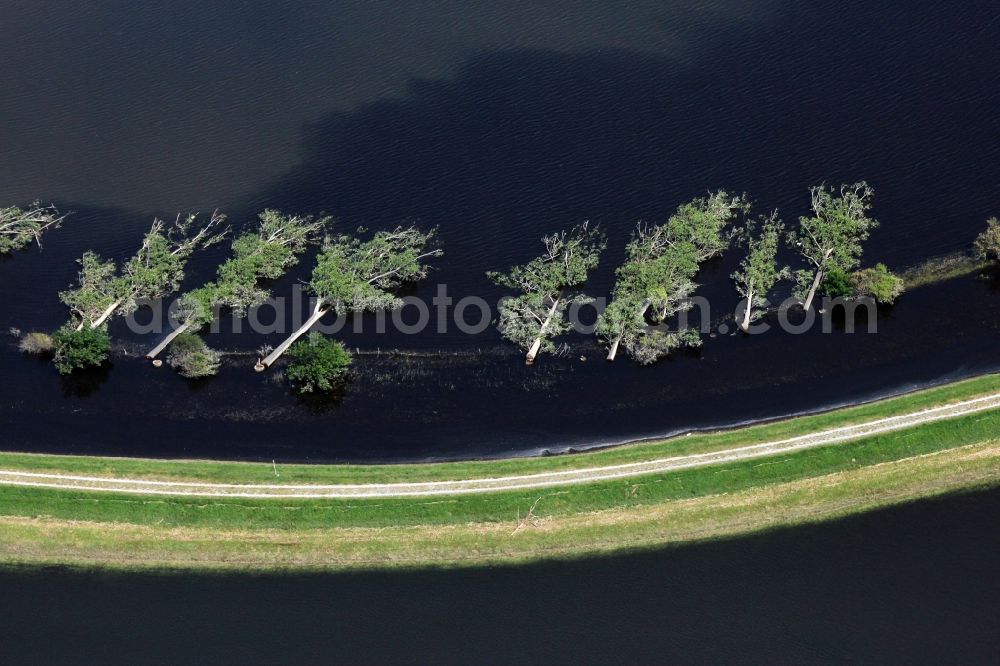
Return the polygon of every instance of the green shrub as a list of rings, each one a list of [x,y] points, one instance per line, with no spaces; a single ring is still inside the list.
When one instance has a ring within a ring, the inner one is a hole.
[[[55,350],[55,344],[51,335],[41,332],[29,332],[22,337],[19,343],[19,350],[22,352],[35,355],[51,355]]]
[[[855,297],[871,297],[879,304],[891,304],[904,290],[904,284],[903,279],[892,273],[883,263],[879,263],[873,268],[869,268],[857,271],[851,275],[851,284]]]
[[[853,297],[855,293],[851,280],[851,276],[845,272],[837,268],[832,268],[824,277],[822,284],[822,289],[825,294],[832,298],[836,298],[840,297],[847,298]]]
[[[55,348],[54,362],[60,374],[68,374],[77,369],[99,366],[110,356],[110,338],[105,328],[92,328],[86,327],[79,331],[74,330],[72,326],[67,326],[60,329],[52,336]]]
[[[987,229],[978,236],[974,243],[974,250],[977,258],[984,259],[1000,259],[1000,220],[994,217],[987,220]]]
[[[208,347],[204,340],[198,335],[190,333],[183,333],[175,338],[172,344],[170,353],[167,358],[168,364],[176,370],[183,377],[192,379],[213,376],[217,373],[221,363],[221,355],[216,351]]]
[[[290,362],[286,372],[287,377],[293,382],[299,392],[330,391],[343,380],[352,361],[352,357],[341,343],[327,338],[317,332],[311,332],[307,340],[295,343],[289,350]]]

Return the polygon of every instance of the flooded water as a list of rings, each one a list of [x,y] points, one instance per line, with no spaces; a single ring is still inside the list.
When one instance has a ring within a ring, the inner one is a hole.
[[[699,663],[996,663],[1000,650],[1000,588],[996,574],[1000,549],[1000,492],[995,490],[918,503],[833,523],[789,529],[736,540],[589,560],[511,568],[292,576],[168,576],[73,573],[56,570],[0,573],[0,593],[9,611],[0,623],[0,661],[15,663]]]
[[[966,249],[1000,202],[1000,69],[994,40],[1000,14],[992,3],[891,5],[712,1],[634,2],[625,8],[561,1],[543,5],[276,2],[220,6],[201,2],[108,2],[95,6],[16,2],[0,9],[0,204],[49,199],[75,214],[44,246],[0,260],[0,329],[52,330],[68,317],[56,294],[75,278],[74,258],[88,248],[119,259],[132,253],[153,216],[220,207],[239,227],[265,207],[335,216],[341,229],[384,228],[408,220],[439,228],[445,255],[412,294],[429,301],[443,284],[455,300],[474,294],[494,303],[502,294],[483,274],[533,257],[542,234],[589,219],[608,230],[609,247],[586,289],[593,296],[608,294],[629,233],[638,219],[662,220],[681,202],[716,187],[744,191],[791,222],[807,210],[809,185],[866,179],[876,187],[875,215],[882,223],[866,247],[866,261],[901,269],[935,255]],[[339,334],[360,356],[347,394],[321,403],[297,399],[276,373],[252,373],[253,350],[282,336],[209,334],[211,345],[232,352],[218,378],[194,384],[121,353],[151,347],[156,336],[136,336],[119,320],[112,325],[117,355],[111,368],[62,381],[51,367],[17,354],[12,337],[0,340],[0,447],[19,450],[275,459],[380,461],[532,454],[812,410],[994,369],[999,365],[1000,292],[989,282],[969,277],[915,291],[878,315],[878,333],[733,336],[706,337],[703,350],[642,369],[626,359],[608,365],[591,337],[570,336],[567,358],[544,357],[533,369],[491,328],[484,333]],[[738,300],[728,278],[739,258],[731,253],[702,270],[699,289],[721,318]],[[227,251],[221,246],[192,259],[185,289],[208,281]],[[310,273],[309,257],[272,287],[282,297]]]

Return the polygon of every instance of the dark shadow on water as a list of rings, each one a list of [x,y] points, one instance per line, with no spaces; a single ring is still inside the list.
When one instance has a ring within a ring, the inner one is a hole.
[[[299,392],[292,387],[291,394],[295,396],[297,404],[304,408],[312,415],[319,415],[335,411],[341,407],[345,398],[351,389],[352,379],[349,375],[341,381],[330,391]]]
[[[65,397],[78,398],[86,398],[97,392],[109,379],[114,366],[111,362],[104,362],[99,366],[76,370],[69,374],[60,377],[60,384],[62,393]]]
[[[867,179],[876,186],[876,216],[885,221],[868,245],[869,256],[893,266],[968,245],[1000,193],[994,170],[1000,147],[984,139],[1000,132],[997,87],[981,85],[998,72],[995,58],[965,63],[965,53],[988,53],[992,39],[978,8],[926,2],[897,13],[857,1],[845,7],[810,1],[790,7],[765,27],[714,25],[699,56],[683,62],[627,50],[566,54],[541,51],[512,51],[481,54],[469,60],[452,80],[414,80],[406,98],[379,101],[351,113],[331,115],[304,131],[302,164],[271,191],[254,199],[302,210],[331,209],[347,228],[361,223],[377,229],[409,218],[440,227],[446,254],[441,276],[480,289],[487,285],[480,272],[529,258],[539,235],[585,219],[598,221],[609,230],[610,248],[598,282],[605,286],[636,219],[663,219],[680,202],[716,186],[747,192],[765,208],[779,207],[789,223],[806,210],[809,185]]]
[[[996,292],[1000,292],[1000,263],[996,262],[981,273],[981,276],[987,283],[992,291]]]
[[[676,59],[625,48],[562,52],[535,50],[476,51],[446,79],[412,81],[407,94],[324,117],[303,131],[300,165],[270,187],[225,210],[241,226],[267,206],[304,214],[325,210],[338,217],[338,230],[387,228],[408,220],[439,227],[443,252],[430,279],[406,291],[429,302],[442,282],[454,299],[478,295],[493,304],[503,293],[484,274],[537,255],[541,235],[588,219],[608,230],[609,247],[585,288],[592,297],[610,294],[627,239],[637,220],[662,221],[680,203],[718,186],[750,194],[763,210],[777,207],[788,225],[807,210],[809,185],[869,180],[876,188],[875,213],[882,223],[866,246],[865,265],[881,260],[895,270],[952,250],[965,250],[1000,201],[1000,113],[1000,63],[995,56],[995,9],[982,3],[951,4],[922,0],[904,7],[879,3],[794,3],[766,21],[699,23],[688,36],[698,47]],[[0,402],[7,445],[28,450],[72,446],[77,452],[136,453],[135,428],[164,422],[141,443],[145,455],[339,460],[501,456],[571,446],[595,445],[817,409],[995,368],[999,302],[970,277],[904,294],[896,307],[879,315],[879,334],[787,335],[778,330],[745,339],[706,336],[700,356],[676,354],[668,361],[642,370],[629,360],[603,363],[593,337],[568,336],[573,350],[564,358],[544,357],[530,370],[492,326],[481,335],[392,332],[354,334],[349,323],[336,337],[350,349],[459,352],[510,350],[508,357],[477,355],[460,363],[376,361],[336,407],[309,420],[288,387],[231,368],[193,394],[131,362],[120,362],[113,381],[73,409],[53,413],[40,437],[33,407],[20,400]],[[66,319],[55,295],[75,278],[74,259],[87,247],[118,258],[132,253],[152,216],[73,207],[81,212],[47,240],[44,262],[23,253],[0,269],[1,324],[52,331]],[[740,257],[733,251],[700,271],[698,294],[712,303],[714,321],[731,315],[739,301],[729,277]],[[0,360],[39,401],[56,404],[57,382],[3,353]],[[230,250],[222,245],[192,259],[183,289],[209,281]],[[245,353],[281,338],[222,331],[212,345]],[[284,297],[312,270],[312,254],[273,286]],[[204,438],[205,426],[227,412],[240,412],[211,438]],[[129,339],[129,332],[116,320],[112,337]],[[103,426],[111,415],[121,424],[109,434]],[[233,406],[244,395],[254,408]]]
[[[463,663],[995,663],[1000,646],[1000,585],[996,574],[1000,549],[1000,490],[930,500],[835,522],[787,529],[732,540],[586,560],[541,563],[521,567],[283,576],[126,575],[59,571],[0,572],[0,595],[11,610],[0,624],[0,661],[57,663]]]

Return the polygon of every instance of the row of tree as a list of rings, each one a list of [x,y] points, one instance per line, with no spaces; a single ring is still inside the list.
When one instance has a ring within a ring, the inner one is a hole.
[[[186,377],[195,378],[216,374],[219,366],[219,355],[205,345],[204,341],[193,334],[211,322],[217,309],[226,306],[242,318],[249,309],[264,303],[271,293],[261,285],[262,281],[277,279],[298,262],[298,257],[309,245],[318,241],[328,219],[284,215],[277,211],[268,209],[259,214],[257,229],[238,236],[232,243],[232,256],[218,267],[216,279],[183,295],[179,301],[178,326],[147,354],[147,358],[154,359],[180,336],[185,335],[175,352],[168,357],[168,362]]]
[[[319,335],[294,345],[325,313],[365,312],[398,307],[402,301],[392,293],[401,285],[427,276],[429,259],[442,253],[433,246],[435,231],[424,232],[412,225],[375,233],[364,240],[365,230],[360,228],[357,235],[328,235],[329,217],[289,216],[274,210],[264,210],[258,217],[256,228],[234,238],[230,257],[218,267],[215,279],[179,297],[175,328],[146,354],[152,360],[170,347],[167,362],[185,377],[196,378],[217,374],[221,355],[207,346],[197,332],[212,321],[219,308],[228,308],[240,317],[270,297],[263,281],[279,278],[294,264],[309,245],[322,242],[308,287],[317,298],[312,316],[273,351],[257,362],[257,370],[264,370],[291,348],[293,360],[288,374],[304,390],[328,390],[350,362],[350,356],[342,346]],[[177,219],[172,226],[156,219],[135,254],[120,266],[89,251],[82,256],[76,285],[59,295],[70,310],[70,321],[46,342],[36,333],[32,338],[32,351],[52,351],[57,368],[63,373],[103,363],[111,353],[107,325],[112,316],[133,313],[142,301],[166,297],[179,289],[188,259],[196,251],[217,244],[229,234],[224,215],[216,212],[203,225],[196,214]]]
[[[902,280],[882,265],[859,271],[863,243],[878,223],[870,217],[873,189],[864,181],[834,189],[823,186],[811,187],[811,215],[800,217],[798,226],[786,234],[776,211],[745,222],[738,230],[731,224],[739,216],[747,217],[751,207],[748,199],[722,190],[684,204],[661,225],[639,224],[626,247],[626,262],[617,269],[611,302],[597,320],[597,333],[608,349],[608,360],[614,360],[621,348],[641,364],[650,364],[679,348],[701,346],[700,332],[691,328],[670,328],[667,324],[690,306],[690,298],[697,286],[694,278],[703,263],[722,254],[734,240],[746,253],[732,278],[745,304],[740,324],[744,332],[762,313],[768,295],[779,281],[793,276],[788,267],[778,267],[777,258],[783,237],[803,256],[807,266],[795,272],[795,293],[808,310],[820,289],[829,295],[850,297],[871,296],[879,302],[890,303],[902,292]],[[599,231],[584,225],[542,239],[546,251],[535,259],[504,274],[489,273],[494,282],[520,292],[501,306],[500,329],[504,336],[527,350],[526,362],[532,364],[539,352],[556,350],[552,338],[570,327],[564,316],[569,304],[583,302],[578,291],[606,245]]]
[[[735,243],[744,255],[732,278],[744,304],[739,324],[744,331],[764,312],[768,296],[780,281],[794,277],[794,293],[808,310],[818,293],[849,297],[869,296],[881,303],[890,303],[902,292],[903,282],[882,264],[859,270],[863,244],[878,223],[870,217],[873,189],[862,182],[833,189],[822,185],[810,189],[811,212],[787,233],[776,211],[751,218],[748,198],[721,190],[683,204],[662,225],[639,224],[626,247],[626,261],[617,269],[611,302],[598,319],[596,331],[613,361],[621,349],[642,364],[652,363],[679,348],[700,346],[700,333],[696,329],[667,326],[689,307],[699,268]],[[351,361],[343,347],[316,334],[299,341],[327,312],[346,314],[397,308],[402,303],[394,293],[401,285],[425,278],[429,260],[442,254],[433,232],[406,225],[368,235],[363,228],[356,234],[328,234],[329,217],[290,216],[272,209],[260,213],[255,229],[233,239],[230,258],[220,265],[215,279],[180,297],[176,328],[146,354],[152,360],[170,346],[167,362],[188,378],[216,374],[221,358],[197,334],[223,306],[241,316],[270,297],[263,281],[281,277],[311,244],[322,243],[307,286],[316,299],[311,316],[283,342],[257,361],[259,372],[292,349],[290,373],[305,390],[327,390]],[[134,312],[143,300],[162,298],[179,290],[187,261],[193,253],[221,242],[231,231],[218,211],[202,222],[197,215],[179,216],[172,225],[156,219],[135,254],[120,265],[89,251],[82,256],[76,286],[59,294],[70,310],[70,321],[50,338],[56,364],[62,373],[104,362],[111,351],[106,326],[112,317]],[[555,338],[568,330],[567,310],[590,301],[580,291],[607,245],[602,230],[587,223],[543,238],[543,254],[504,273],[488,272],[492,281],[517,293],[501,301],[498,327],[503,336],[523,348],[530,365],[541,352],[555,352]],[[26,210],[13,208],[0,211],[2,225],[18,219],[21,239],[0,248],[23,247],[63,219],[54,208],[35,205]],[[1000,223],[994,217],[974,243],[977,256],[986,260],[1000,255]],[[784,240],[804,258],[805,267],[794,272],[776,261]],[[32,347],[46,348],[39,334],[34,334]]]

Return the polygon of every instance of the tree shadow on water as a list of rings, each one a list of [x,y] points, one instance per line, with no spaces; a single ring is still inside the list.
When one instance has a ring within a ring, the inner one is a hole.
[[[60,386],[63,397],[84,398],[95,394],[102,385],[107,382],[114,366],[110,362],[106,362],[96,367],[76,370],[69,374],[60,377]]]
[[[999,93],[984,90],[978,76],[942,76],[948,64],[989,48],[988,30],[968,30],[978,19],[975,7],[963,10],[923,1],[919,12],[892,12],[856,2],[850,10],[819,2],[796,5],[766,25],[712,25],[701,53],[687,61],[620,49],[590,52],[500,51],[473,56],[450,80],[413,80],[407,98],[383,100],[320,120],[304,131],[302,163],[262,198],[295,210],[331,210],[348,225],[365,224],[377,229],[409,218],[439,226],[447,257],[441,263],[441,281],[460,275],[489,291],[481,271],[530,257],[541,234],[587,218],[603,222],[612,241],[595,283],[610,284],[612,268],[637,218],[661,219],[683,201],[718,186],[749,192],[766,207],[781,207],[790,217],[805,210],[809,184],[867,179],[879,188],[878,213],[889,223],[872,238],[868,250],[891,263],[920,224],[921,246],[955,245],[955,224],[977,224],[979,204],[998,190],[993,173],[976,165],[999,157],[998,148],[980,137],[1000,133],[1000,117],[993,113]],[[973,195],[954,207],[956,186]],[[932,100],[934,113],[913,114]],[[912,40],[927,35],[920,49],[912,49]],[[942,131],[962,125],[970,132]]]
[[[312,415],[320,415],[333,412],[340,408],[349,390],[350,379],[346,379],[330,391],[318,391],[303,393],[291,390],[292,395],[296,398],[296,403]]]

